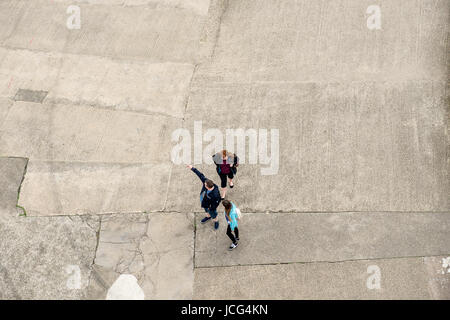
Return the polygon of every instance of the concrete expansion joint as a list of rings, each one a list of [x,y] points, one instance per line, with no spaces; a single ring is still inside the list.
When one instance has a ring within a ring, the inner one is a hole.
[[[226,268],[243,267],[266,266],[292,265],[300,265],[323,264],[336,264],[352,262],[370,261],[371,262],[378,261],[395,260],[404,259],[431,258],[445,256],[450,256],[450,250],[449,253],[437,254],[438,255],[415,256],[410,256],[388,257],[367,258],[357,259],[352,259],[329,261],[324,260],[310,261],[300,261],[288,262],[266,263],[244,264],[225,265],[203,266],[196,266],[194,263],[194,269],[207,269]]]
[[[273,211],[251,210],[242,210],[243,214],[262,214],[260,215],[269,214],[314,214],[318,215],[325,214],[369,214],[378,213],[401,214],[415,214],[419,213],[436,214],[443,214],[447,213],[450,214],[450,210],[446,211],[428,211],[424,210],[420,211],[385,211],[381,210],[359,211],[303,211],[299,210],[295,211]],[[147,211],[125,212],[112,212],[93,214],[89,213],[85,214],[66,214],[62,215],[58,214],[50,215],[44,215],[32,216],[37,218],[42,217],[76,217],[74,216],[83,217],[107,217],[117,215],[125,216],[128,215],[142,215],[161,214],[165,215],[182,214],[190,214],[185,211],[169,210],[156,210],[154,211]],[[195,216],[204,212],[202,211],[197,211],[189,211]]]
[[[42,104],[51,106],[60,105],[80,106],[89,107],[99,110],[104,110],[122,113],[133,114],[143,116],[159,116],[172,119],[179,120],[183,119],[182,117],[168,114],[167,113],[151,111],[140,111],[121,109],[117,109],[117,105],[113,105],[101,104],[96,102],[85,100],[81,100],[77,101],[64,98],[46,98]]]
[[[4,44],[0,44],[0,48],[1,48],[13,51],[26,51],[34,53],[39,53],[57,55],[61,58],[65,56],[76,56],[80,57],[93,58],[108,59],[115,62],[124,63],[131,63],[154,64],[166,64],[189,65],[193,64],[189,62],[181,62],[152,59],[150,59],[143,57],[131,57],[123,58],[106,54],[99,55],[95,54],[79,53],[75,53],[77,54],[61,51],[54,51],[39,49],[25,47],[15,46],[11,46]]]

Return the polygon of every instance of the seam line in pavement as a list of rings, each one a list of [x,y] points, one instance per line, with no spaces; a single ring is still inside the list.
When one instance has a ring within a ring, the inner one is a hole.
[[[177,120],[183,120],[182,116],[173,115],[162,112],[150,111],[141,111],[129,109],[117,109],[117,105],[112,105],[100,104],[96,102],[85,100],[74,100],[54,98],[48,98],[48,95],[42,103],[38,102],[22,100],[15,100],[15,96],[0,96],[0,97],[11,100],[13,104],[10,109],[12,109],[15,103],[40,104],[40,105],[53,108],[68,107],[92,108],[93,110],[100,111],[105,111],[123,113],[131,115],[146,117],[160,117],[172,119]],[[51,93],[51,88],[47,93]]]
[[[401,259],[428,258],[438,257],[445,256],[450,256],[450,253],[445,253],[441,254],[421,256],[406,256],[396,257],[376,258],[372,258],[350,259],[346,260],[326,261],[322,261],[318,260],[316,261],[294,262],[267,263],[243,264],[216,266],[194,266],[194,270],[197,269],[201,269],[224,268],[241,267],[264,266],[289,265],[299,264],[300,265],[318,264],[333,263],[359,262],[366,261],[393,260]]]
[[[39,49],[34,49],[23,47],[16,47],[3,44],[0,44],[0,48],[15,51],[19,51],[21,50],[36,53],[51,54],[68,55],[85,57],[89,58],[93,58],[108,59],[119,62],[134,63],[134,62],[139,63],[139,62],[147,64],[179,64],[192,65],[195,63],[191,61],[178,61],[158,60],[154,60],[139,56],[130,56],[125,58],[121,58],[116,56],[104,54],[100,55],[81,53],[77,53],[61,51],[51,51]],[[65,48],[62,49],[65,50]]]
[[[280,211],[265,213],[267,212],[255,211],[243,211],[243,214],[298,214],[337,214],[339,213],[344,214],[348,213],[349,214],[375,214],[377,213],[408,214],[420,213],[425,214],[443,214],[448,213],[450,218],[450,211],[381,211],[374,210],[370,211],[322,211],[318,212],[306,211]],[[31,214],[30,217],[69,217],[80,216],[78,217],[87,216],[97,216],[120,215],[145,214],[155,214],[159,213],[174,214],[179,214],[186,213],[186,211],[172,211],[157,210],[153,211],[147,211],[125,212],[109,212],[92,214],[88,213],[84,214],[61,214],[39,215],[35,215]],[[195,214],[203,213],[201,211],[189,211]]]

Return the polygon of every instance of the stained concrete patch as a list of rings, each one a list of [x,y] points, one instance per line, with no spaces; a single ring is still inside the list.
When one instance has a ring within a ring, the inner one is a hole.
[[[270,213],[244,214],[239,226],[241,240],[238,248],[230,252],[227,249],[231,242],[226,235],[226,225],[222,213],[220,214],[221,226],[218,231],[214,230],[212,224],[200,225],[201,214],[197,215],[196,251],[195,258],[196,267],[205,267],[299,262],[342,261],[348,260],[445,255],[450,249],[450,241],[448,234],[450,227],[450,213],[417,213],[369,212],[367,213]]]
[[[153,162],[169,163],[171,148],[171,132],[181,127],[181,119],[156,115],[144,115],[122,111],[102,110],[84,106],[56,105],[40,104],[24,102],[16,102],[8,114],[0,134],[0,154],[23,156],[34,160],[108,162],[133,163]]]
[[[25,172],[28,161],[27,159],[22,158],[0,157],[0,213],[5,214],[9,213],[8,216],[16,216],[19,212],[16,209],[16,205],[18,201],[19,195],[19,191]]]
[[[54,215],[93,214],[123,212],[138,212],[163,210],[167,189],[167,181],[170,171],[170,165],[157,163],[137,164],[65,162],[40,162],[30,161],[27,170],[27,174],[22,186],[19,204],[25,207],[29,215]]]
[[[137,283],[143,291],[146,299],[192,299],[193,273],[193,248],[194,234],[193,215],[187,214],[173,213],[157,214],[151,213],[149,214],[120,214],[102,217],[102,225],[100,233],[99,244],[93,270],[93,280],[90,284],[89,291],[89,299],[105,299],[108,291],[120,274],[130,274],[137,278]]]
[[[42,103],[48,93],[47,91],[40,91],[24,89],[19,89],[16,94],[14,98],[15,101],[24,101],[31,102]]]
[[[91,273],[90,268],[93,262],[97,240],[96,235],[98,228],[98,219],[94,217],[42,217],[38,218],[30,217],[23,217],[15,219],[3,219],[0,224],[0,233],[1,237],[0,248],[0,299],[80,299],[84,297]]]
[[[249,266],[240,266],[221,268],[200,268],[195,270],[194,299],[225,299],[229,300],[248,299],[439,299],[447,294],[444,288],[438,288],[438,291],[430,291],[430,282],[436,276],[428,273],[424,260],[432,259],[437,261],[437,258],[400,258],[396,259],[367,260],[329,263],[287,264]],[[376,271],[379,276],[379,282],[373,279]],[[445,279],[450,282],[450,275],[446,274]],[[438,267],[438,263],[434,263],[432,267]],[[227,290],[218,290],[218,288],[227,288]],[[378,290],[376,283],[380,285]]]

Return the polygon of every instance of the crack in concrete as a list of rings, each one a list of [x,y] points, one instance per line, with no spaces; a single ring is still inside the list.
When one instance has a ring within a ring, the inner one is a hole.
[[[220,0],[221,3],[220,8],[221,11],[218,20],[218,28],[217,28],[214,42],[210,58],[211,59],[215,56],[216,48],[220,37],[220,33],[222,24],[222,20],[224,15],[228,8],[229,4],[229,0]]]
[[[100,235],[102,222],[102,218],[103,217],[99,216],[99,224],[98,229],[96,233],[96,241],[97,239],[96,246],[94,251],[94,255],[93,260],[91,264],[91,270],[95,263],[97,252],[99,246],[100,240]]]
[[[186,96],[184,103],[184,108],[181,126],[183,129],[185,126],[185,119],[192,89],[192,83],[195,75],[198,69],[198,64],[195,64],[194,67],[189,84],[186,90],[187,95]],[[166,207],[169,195],[169,194],[171,183],[172,174],[174,165],[173,161],[172,161],[169,173],[166,195],[163,206],[162,212],[165,212]]]
[[[139,255],[142,262],[142,270],[139,270],[139,274],[136,275],[141,284],[145,281],[146,275],[146,271],[145,260],[143,252],[141,248],[142,241],[149,238],[148,235],[148,230],[149,226],[150,218],[147,214],[146,219],[144,231],[143,233],[138,239],[134,241],[136,246],[135,250],[134,251],[134,255],[131,260],[127,267],[128,272],[132,274],[134,273],[130,271],[130,266],[132,266],[136,259]]]
[[[186,91],[187,93],[184,104],[184,108],[182,120],[182,128],[184,128],[186,123],[186,116],[193,86],[193,81],[201,63],[202,62],[197,62],[199,63],[194,64],[194,68]],[[220,28],[222,17],[228,6],[228,0],[218,0],[221,4],[220,8],[221,12],[219,16],[218,24],[215,37],[214,42],[213,48],[211,54],[208,59],[211,60],[214,54],[220,32]],[[171,183],[173,169],[174,165],[173,161],[169,173],[168,182],[166,196],[164,203],[163,208],[161,212],[166,212],[167,204]],[[210,7],[211,9],[211,2]]]
[[[94,267],[100,240],[101,225],[102,221],[102,216],[98,216],[99,220],[98,225],[98,229],[96,232],[96,246],[95,246],[93,259],[90,266],[88,267],[90,271],[87,282],[87,284],[86,288],[90,289],[93,276],[99,284],[106,289],[107,289],[107,285],[95,269]],[[85,224],[89,225],[88,223]],[[95,231],[93,228],[92,229]]]
[[[25,208],[24,207],[19,205],[20,192],[21,192],[22,185],[25,179],[25,176],[27,172],[28,162],[29,164],[29,159],[27,158],[22,158],[20,159],[25,159],[26,161],[23,172],[21,181],[18,188],[17,194],[17,198],[16,207],[21,209],[23,212],[23,216],[27,216],[27,212]]]
[[[138,281],[139,280],[141,284],[145,282],[146,278],[146,270],[145,257],[141,247],[142,241],[145,238],[143,237],[147,237],[147,230],[146,233],[139,241],[137,247],[137,254],[139,255],[142,262],[142,275],[138,277]]]
[[[193,248],[193,270],[195,270],[195,264],[196,254],[196,250],[197,232],[197,217],[195,213],[193,215],[194,231]]]
[[[97,233],[98,232],[97,228],[96,228],[90,224],[89,218],[91,217],[98,218],[100,221],[101,217],[99,216],[84,215],[80,215],[82,216],[78,216],[81,218],[82,222],[84,222],[89,228]]]

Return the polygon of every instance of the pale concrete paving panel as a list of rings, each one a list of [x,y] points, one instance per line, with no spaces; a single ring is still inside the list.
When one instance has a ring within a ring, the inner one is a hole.
[[[259,1],[243,0],[241,1],[229,1],[221,23],[220,31],[213,61],[201,65],[195,78],[199,83],[220,82],[236,82],[240,83],[290,81],[336,82],[341,81],[374,81],[424,79],[446,80],[447,31],[449,24],[449,2],[445,0],[417,1],[403,0],[394,1],[384,0],[375,2],[356,0],[318,1],[302,0],[298,1],[284,0],[277,1],[267,0]],[[381,30],[370,30],[367,26],[367,7],[375,4],[381,8]]]
[[[199,42],[206,17],[188,9],[165,6],[138,6],[102,5],[79,3],[81,20],[80,29],[70,29],[65,25],[70,16],[66,11],[69,5],[74,5],[72,1],[57,3],[47,0],[35,1],[1,1],[0,10],[8,16],[14,28],[8,28],[0,34],[0,41],[2,45],[11,48],[20,48],[36,50],[126,58],[136,58],[156,62],[168,61],[175,62],[195,62],[198,58]]]
[[[153,162],[170,163],[171,140],[171,132],[180,127],[183,120],[159,115],[143,115],[130,112],[97,109],[86,106],[53,105],[24,102],[16,102],[9,112],[0,131],[0,154],[21,156],[36,160],[69,161],[122,162],[134,163]]]
[[[448,299],[448,291],[443,287],[439,287],[438,291],[431,288],[429,283],[439,276],[441,281],[446,283],[450,282],[450,274],[442,275],[436,275],[428,272],[426,265],[432,260],[432,267],[439,269],[439,262],[443,257],[437,257],[425,258],[420,257],[416,258],[402,258],[371,260],[352,261],[332,263],[285,264],[207,268],[195,268],[194,299],[225,299],[229,300],[242,299],[371,299]],[[379,272],[379,289],[373,286],[372,278],[375,276],[375,272]],[[372,290],[366,285],[368,281]],[[227,288],[222,291],[218,288]]]
[[[16,210],[16,206],[19,198],[19,191],[23,180],[27,165],[29,159],[22,158],[4,157],[0,157],[0,212],[7,215],[5,218],[9,216],[17,216],[18,214],[23,212]]]
[[[150,216],[148,236],[142,243],[142,251],[146,260],[150,262],[146,267],[146,276],[149,280],[143,286],[144,292],[148,292],[148,299],[192,299],[194,275],[194,233],[195,227],[193,214],[189,213],[163,213]]]
[[[19,204],[25,208],[28,215],[59,215],[92,214],[126,212],[163,211],[167,188],[171,164],[155,163],[136,164],[114,163],[58,162],[44,162],[30,160],[25,179],[22,185]]]
[[[0,50],[0,95],[4,97],[14,98],[19,89],[24,89],[40,91],[50,91],[58,78],[58,74],[61,63],[61,54],[55,53],[34,52],[27,50],[6,49],[1,47]]]
[[[68,54],[36,52],[28,50],[0,48],[0,95],[7,97],[14,97],[19,90],[49,91],[46,102],[81,105],[118,110],[125,110],[147,114],[162,114],[181,118],[184,112],[189,84],[193,74],[194,66],[188,63],[151,63],[143,61],[127,61],[100,57]],[[25,100],[20,97],[14,100]]]
[[[189,130],[193,144],[194,121],[202,121],[202,135],[209,129],[217,129],[222,133],[224,143],[227,129],[266,129],[269,133],[273,129],[279,129],[279,171],[272,175],[261,175],[261,169],[269,166],[261,164],[252,165],[248,163],[250,146],[247,138],[244,155],[247,162],[239,167],[236,187],[229,191],[230,196],[238,198],[240,205],[252,211],[442,211],[450,210],[448,169],[446,150],[448,143],[445,92],[445,83],[438,81],[410,81],[397,83],[381,82],[344,83],[264,84],[247,85],[227,84],[212,84],[204,88],[194,87],[191,93],[184,127]],[[190,199],[196,190],[191,175],[183,172],[182,166],[175,166],[173,176],[180,178],[172,180],[168,203],[172,210],[182,210],[183,203],[174,196],[187,185]],[[203,170],[209,170],[209,177],[218,182],[218,178],[213,165],[202,165]],[[203,142],[204,150],[210,142]],[[248,181],[243,185],[238,181]],[[192,147],[191,160],[194,155]]]
[[[51,1],[66,4],[75,4],[82,3],[94,4],[122,6],[147,6],[151,8],[164,7],[180,8],[192,10],[194,12],[201,15],[206,15],[208,12],[209,4],[210,0],[53,0]]]
[[[88,299],[105,299],[109,289],[117,278],[122,274],[133,274],[138,280],[140,285],[142,285],[145,267],[142,254],[140,252],[140,242],[147,232],[148,218],[148,214],[124,214],[101,216],[101,226],[99,234],[99,241],[94,263],[93,267],[92,280],[89,284],[88,291]]]
[[[1,241],[0,246],[0,299],[81,299],[85,297],[91,273],[91,267],[94,258],[97,241],[96,235],[99,224],[98,217],[21,217],[14,219],[2,219],[0,226]]]
[[[149,214],[122,214],[102,216],[99,244],[96,256],[93,275],[89,288],[88,299],[104,299],[110,287],[120,274],[132,274],[138,279],[138,283],[144,292],[146,299],[192,299],[194,268],[193,264],[194,242],[194,218],[192,214],[176,213],[151,213]]]
[[[220,229],[216,232],[210,223],[198,227],[196,237],[196,257],[195,262],[197,267],[229,266],[238,265],[330,261],[340,261],[362,259],[372,259],[444,255],[450,253],[450,239],[448,235],[450,228],[450,213],[411,212],[405,213],[383,212],[341,213],[244,213],[242,220],[239,224],[240,240],[239,248],[231,252],[227,250],[231,242],[226,235],[226,223],[222,211],[220,217]],[[203,215],[197,214],[197,225]]]
[[[13,100],[6,98],[1,98],[0,96],[0,128],[2,127],[3,123],[7,116],[10,109],[13,104]]]
[[[190,82],[194,69],[194,65],[185,63],[176,63],[116,62],[106,58],[70,56],[64,60],[60,71],[61,75],[55,87],[51,91],[48,98],[49,102],[67,101],[77,104],[86,104],[119,110],[127,110],[142,113],[168,115],[181,118],[184,112]]]

